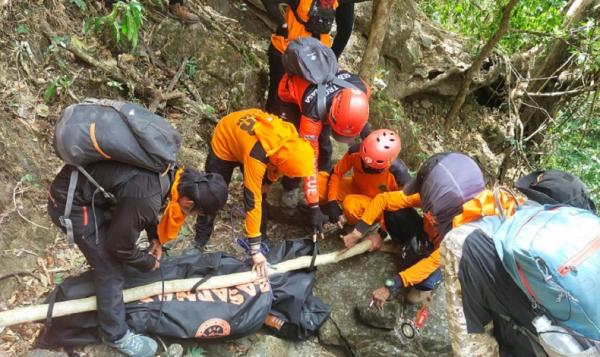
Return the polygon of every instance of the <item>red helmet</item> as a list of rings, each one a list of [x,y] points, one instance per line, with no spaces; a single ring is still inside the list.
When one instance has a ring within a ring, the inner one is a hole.
[[[359,135],[361,131],[367,122],[369,114],[369,106],[367,94],[357,89],[344,88],[337,93],[333,99],[329,112],[329,121],[333,132],[333,136],[337,141],[350,142]]]
[[[393,160],[395,160],[401,150],[401,140],[397,133],[388,129],[379,129],[374,131],[370,134],[362,141],[360,149],[360,156],[363,162],[369,167],[375,169],[386,169],[390,167]]]

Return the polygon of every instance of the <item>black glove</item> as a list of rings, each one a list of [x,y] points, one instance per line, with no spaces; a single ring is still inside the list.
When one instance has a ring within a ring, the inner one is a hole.
[[[282,24],[275,30],[276,35],[283,36],[281,37],[287,38],[288,36],[288,29],[287,24]]]
[[[323,229],[323,225],[325,222],[325,218],[320,209],[318,205],[314,206],[310,206],[310,220],[311,228],[312,226],[314,232],[318,233],[322,233]]]
[[[343,214],[343,212],[340,206],[337,201],[328,201],[326,205],[326,211],[328,215],[330,224],[331,223],[336,223],[339,221],[339,217]]]

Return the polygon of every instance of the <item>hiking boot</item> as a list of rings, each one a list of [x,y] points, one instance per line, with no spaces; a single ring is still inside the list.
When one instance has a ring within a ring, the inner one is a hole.
[[[295,189],[288,190],[284,190],[281,195],[281,207],[289,209],[293,209],[297,208],[298,204],[298,197],[300,190],[299,188],[293,188]]]
[[[158,346],[154,340],[146,336],[135,334],[129,330],[128,330],[124,336],[120,339],[112,342],[105,341],[105,344],[114,348],[126,355],[132,357],[150,357],[155,356]]]
[[[432,291],[425,291],[412,288],[407,295],[406,299],[409,304],[411,304],[430,303],[432,299]]]
[[[189,8],[185,5],[180,3],[176,3],[169,6],[170,13],[176,18],[184,22],[192,23],[199,22],[200,18],[189,10]]]

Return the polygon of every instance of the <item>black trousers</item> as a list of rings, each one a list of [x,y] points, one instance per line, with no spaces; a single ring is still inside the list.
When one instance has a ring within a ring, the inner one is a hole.
[[[393,242],[403,246],[402,255],[400,266],[401,270],[407,269],[432,253],[434,249],[433,244],[429,241],[428,237],[424,230],[423,219],[419,213],[413,208],[407,208],[394,211],[384,211],[384,221],[387,231]],[[427,278],[420,283],[413,286],[418,290],[429,291],[434,289],[440,282],[442,278],[441,270],[438,268]]]
[[[125,305],[123,301],[123,288],[124,284],[123,265],[104,249],[104,244],[107,230],[110,225],[110,220],[104,218],[104,210],[96,208],[95,213],[90,206],[82,207],[74,206],[70,215],[73,224],[74,240],[92,269],[97,303],[97,315],[101,334],[105,340],[112,342],[124,336],[127,331],[128,327],[125,321]],[[64,206],[59,206],[49,199],[48,206],[48,212],[53,223],[65,231],[58,218],[64,214]],[[99,231],[96,235],[96,226]]]
[[[216,173],[220,174],[228,185],[230,183],[233,171],[237,167],[239,167],[243,173],[243,166],[238,162],[228,161],[218,158],[210,149],[205,164],[205,172]],[[198,216],[195,226],[195,244],[201,247],[207,244],[214,229],[214,222],[215,216],[204,215],[202,216]],[[266,231],[268,219],[266,201],[266,194],[262,194],[262,200],[261,223],[261,234],[263,239],[266,238]]]
[[[282,60],[282,54],[271,44],[268,50],[269,72],[269,84],[267,100],[265,106],[265,111],[278,116],[291,122],[295,122],[299,121],[300,115],[300,109],[296,104],[284,102],[279,98],[278,89],[279,84],[285,72]]]

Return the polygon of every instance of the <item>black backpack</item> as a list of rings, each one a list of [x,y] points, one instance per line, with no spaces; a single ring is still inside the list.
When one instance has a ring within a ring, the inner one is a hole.
[[[326,86],[331,83],[343,88],[350,88],[357,89],[354,85],[344,80],[337,78],[338,66],[337,58],[332,49],[324,45],[317,39],[310,37],[302,37],[291,41],[282,56],[283,67],[286,72],[293,75],[297,75],[305,79],[309,82],[317,85],[317,110],[320,119],[325,119],[326,113]]]
[[[292,7],[293,11],[292,11],[297,21],[301,23],[305,28],[308,31],[315,35],[328,34],[331,30],[335,17],[335,11],[331,4],[323,4],[323,1],[319,0],[313,0],[308,15],[308,21],[303,21],[297,12],[300,1],[298,2],[298,6]],[[325,2],[333,2],[331,1],[325,1]]]
[[[100,192],[108,199],[114,201],[114,196],[99,185],[83,167],[84,165],[107,160],[113,160],[159,173],[164,173],[176,163],[176,156],[181,144],[180,134],[163,118],[134,103],[104,99],[87,99],[80,103],[72,105],[64,110],[56,126],[53,144],[56,154],[68,164],[74,167],[71,174],[64,214],[61,218],[61,224],[65,227],[70,246],[73,246],[73,237],[72,224],[69,218],[79,171],[97,188],[96,193]]]

